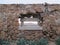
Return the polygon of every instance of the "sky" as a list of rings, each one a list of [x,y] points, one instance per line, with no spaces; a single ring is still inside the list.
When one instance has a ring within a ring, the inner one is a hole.
[[[47,2],[47,3],[52,4],[60,4],[60,0],[0,0],[0,4],[39,4]]]

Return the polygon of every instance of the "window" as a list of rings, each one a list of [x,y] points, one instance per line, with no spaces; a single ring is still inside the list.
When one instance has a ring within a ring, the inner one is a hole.
[[[18,18],[19,26],[19,30],[42,30],[42,27],[38,25],[38,22],[35,18],[35,21],[31,20],[29,19],[31,18],[27,18],[23,23],[23,25],[20,18]],[[28,19],[28,20],[27,21],[27,19]],[[29,22],[29,20],[30,20],[30,21]],[[22,25],[22,26],[21,27],[21,25]]]

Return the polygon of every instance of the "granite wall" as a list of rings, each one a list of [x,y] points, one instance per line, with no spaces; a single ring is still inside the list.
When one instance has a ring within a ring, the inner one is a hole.
[[[42,4],[35,4],[31,5],[30,3],[30,5],[16,4],[0,4],[0,39],[5,40],[13,41],[12,40],[14,41],[15,39],[15,41],[21,39],[22,38],[30,40],[39,40],[41,38],[46,38],[50,41],[54,41],[59,38],[60,34],[60,5],[59,4],[55,4],[54,6],[54,4],[48,5],[48,11],[52,13],[50,13],[46,14],[44,11],[46,7]],[[43,31],[35,30],[36,31],[30,30],[31,31],[25,30],[19,30],[18,27],[19,26],[18,22],[18,18],[22,12],[23,13],[31,12],[35,13],[36,11],[43,12],[42,16],[44,17],[44,21],[42,25],[43,27]],[[16,43],[12,44],[10,45],[16,45],[14,44]]]

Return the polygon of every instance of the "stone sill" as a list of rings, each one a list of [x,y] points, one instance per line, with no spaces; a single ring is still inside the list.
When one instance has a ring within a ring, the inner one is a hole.
[[[19,30],[43,30],[43,27],[38,25],[22,25],[24,26],[19,26]]]

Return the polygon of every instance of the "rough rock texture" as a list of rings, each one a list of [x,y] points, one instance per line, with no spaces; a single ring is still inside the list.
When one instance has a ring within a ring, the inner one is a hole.
[[[33,40],[37,40],[41,38],[42,37],[46,37],[50,40],[53,41],[60,36],[60,5],[56,4],[55,5],[51,4],[53,5],[48,5],[48,9],[49,11],[53,11],[54,12],[48,13],[50,14],[45,14],[45,12],[41,15],[44,17],[44,21],[42,25],[43,27],[43,31],[37,31],[39,30],[34,31],[30,30],[32,31],[26,31],[28,30],[22,31],[23,30],[18,30],[19,25],[18,22],[18,18],[22,12],[23,13],[25,14],[29,12],[36,13],[36,11],[41,12],[45,10],[45,6],[41,4],[36,4],[30,5],[32,4],[28,5],[25,5],[21,4],[17,5],[19,4],[10,4],[12,5],[9,4],[5,5],[7,4],[2,5],[4,4],[0,4],[0,39],[11,40],[9,41],[13,40],[17,40],[23,37],[23,38]],[[52,10],[57,10],[55,11]],[[13,45],[12,43],[11,45]],[[14,43],[14,45],[15,45],[15,44]]]

